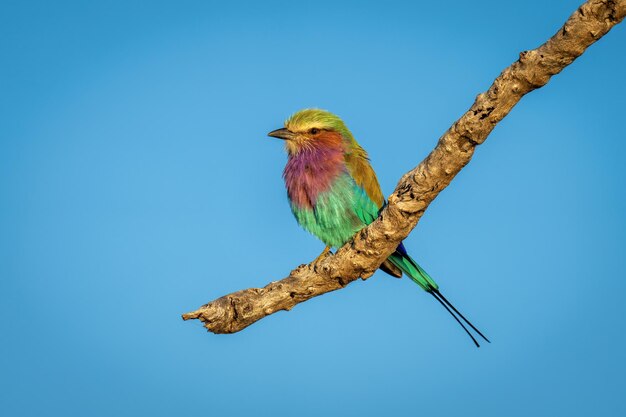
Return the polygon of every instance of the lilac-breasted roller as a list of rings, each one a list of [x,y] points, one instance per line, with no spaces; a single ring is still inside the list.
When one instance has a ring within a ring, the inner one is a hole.
[[[317,109],[306,109],[293,114],[285,123],[283,128],[272,131],[267,135],[284,140],[288,159],[283,175],[292,212],[300,225],[326,243],[326,251],[343,246],[361,229],[376,219],[385,202],[377,177],[369,162],[367,153],[357,142],[342,120],[332,113]],[[381,265],[381,269],[399,278],[404,273],[431,295],[453,316],[479,348],[478,342],[461,321],[465,322],[484,339],[490,341],[475,327],[442,295],[436,282],[408,254],[402,242],[393,254]]]

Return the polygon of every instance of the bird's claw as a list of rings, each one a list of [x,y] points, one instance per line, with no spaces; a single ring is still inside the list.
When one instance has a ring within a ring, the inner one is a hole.
[[[329,256],[333,254],[332,253],[329,246],[324,247],[326,248],[311,262],[311,264],[315,270],[316,269],[319,263]]]

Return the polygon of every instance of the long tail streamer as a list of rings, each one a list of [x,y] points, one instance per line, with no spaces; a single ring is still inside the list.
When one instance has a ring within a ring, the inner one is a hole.
[[[436,294],[436,296],[440,297],[442,301],[446,304],[464,321],[482,338],[487,342],[491,343],[489,339],[483,335],[481,331],[479,330],[454,307],[438,290],[432,290],[431,294]],[[456,317],[458,322],[459,320],[455,315],[455,319]],[[473,337],[472,338],[477,345],[477,344]],[[463,326],[466,331],[465,327]]]
[[[480,348],[480,345],[475,338],[469,331],[461,321],[452,311],[444,301],[438,297],[439,292],[437,291],[438,292],[431,291],[430,294],[442,305],[459,324],[472,340],[476,346],[476,347]]]

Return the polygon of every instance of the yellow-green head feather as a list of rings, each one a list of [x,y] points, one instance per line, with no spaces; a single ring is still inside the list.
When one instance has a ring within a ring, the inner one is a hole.
[[[322,131],[335,132],[340,134],[345,145],[345,151],[349,153],[356,149],[361,149],[350,131],[342,120],[337,115],[322,109],[311,108],[301,110],[295,113],[286,120],[284,126],[288,130],[296,135],[296,139],[286,143],[287,151],[292,154],[297,152],[314,144],[317,137],[317,133]]]

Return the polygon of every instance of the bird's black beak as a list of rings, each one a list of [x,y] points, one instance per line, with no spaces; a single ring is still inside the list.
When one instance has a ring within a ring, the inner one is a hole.
[[[270,132],[269,131],[268,136],[277,138],[285,140],[290,140],[294,138],[295,138],[295,134],[287,129],[286,128],[282,128]]]

